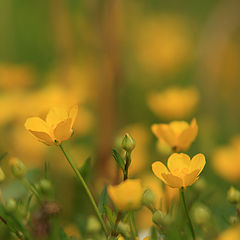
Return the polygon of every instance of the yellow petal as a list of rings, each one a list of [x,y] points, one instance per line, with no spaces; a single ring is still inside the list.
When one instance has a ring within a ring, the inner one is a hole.
[[[166,143],[172,147],[176,146],[177,141],[176,136],[172,129],[166,124],[153,124],[152,126],[152,130],[155,135],[160,139],[163,139]]]
[[[51,109],[50,110],[48,113],[46,118],[46,122],[49,126],[53,128],[57,126],[57,124],[58,124],[63,121],[67,119],[68,117],[68,113],[66,108],[56,107]]]
[[[54,131],[54,136],[57,141],[60,142],[64,141],[70,138],[72,134],[72,130],[71,127],[72,123],[72,119],[70,118],[67,119],[59,123],[56,127]]]
[[[73,105],[69,112],[69,118],[73,119],[72,120],[71,129],[76,119],[78,111],[78,105],[74,105],[74,107]]]
[[[48,145],[52,145],[53,144],[53,140],[50,133],[49,129],[46,123],[41,118],[35,117],[31,117],[33,118],[28,118],[25,123],[25,128],[33,135],[38,138],[38,140]]]
[[[166,184],[173,188],[181,188],[183,186],[183,182],[181,178],[178,177],[171,174],[165,174],[163,173],[162,175],[165,180]]]
[[[166,182],[162,175],[163,173],[168,174],[169,174],[169,172],[165,165],[162,162],[158,161],[156,163],[155,161],[152,165],[152,169],[154,174],[164,182],[166,183]]]
[[[188,169],[190,165],[190,158],[187,154],[181,153],[173,153],[168,159],[167,166],[168,164],[168,168],[172,174],[176,174],[175,173],[180,171],[185,168]]]
[[[173,121],[171,122],[170,122],[169,126],[172,130],[176,136],[179,136],[183,131],[189,127],[189,124],[187,122],[183,121]]]
[[[29,132],[33,135],[41,142],[47,144],[45,145],[49,145],[49,146],[54,144],[54,142],[52,138],[46,133],[44,132],[40,132],[29,130]]]
[[[198,180],[199,170],[195,170],[189,174],[185,175],[183,181],[184,187],[190,186],[191,185],[196,181]]]
[[[190,126],[184,130],[183,131],[179,137],[178,142],[181,149],[183,150],[187,149],[194,140],[196,138],[198,131],[198,126],[196,122],[196,121],[195,117],[191,122]]]
[[[205,165],[206,162],[205,157],[203,154],[200,153],[196,155],[192,158],[190,165],[190,169],[189,169],[190,171],[199,170],[199,174],[200,174]]]

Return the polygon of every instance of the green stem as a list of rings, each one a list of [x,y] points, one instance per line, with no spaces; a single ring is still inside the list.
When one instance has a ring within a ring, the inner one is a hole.
[[[132,211],[130,211],[129,214],[129,218],[130,228],[134,239],[138,238],[137,237],[137,231],[135,222],[134,215]]]
[[[66,159],[69,163],[72,168],[77,176],[78,180],[80,181],[86,192],[92,205],[99,220],[101,224],[103,229],[106,236],[107,237],[108,237],[108,233],[107,228],[102,218],[95,201],[87,185],[79,171],[75,166],[71,160],[66,153],[61,143],[59,146],[64,155]]]
[[[182,188],[181,187],[180,192],[181,196],[185,211],[186,217],[187,217],[188,223],[192,236],[193,240],[197,239],[195,237],[195,233],[193,227],[188,211],[186,204],[184,193],[184,189]]]
[[[26,179],[22,178],[21,180],[25,187],[28,189],[35,195],[39,202],[41,202],[41,201],[40,197],[38,193],[34,188]]]

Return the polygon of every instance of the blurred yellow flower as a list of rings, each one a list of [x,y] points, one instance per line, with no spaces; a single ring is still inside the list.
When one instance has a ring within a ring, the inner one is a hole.
[[[148,104],[150,108],[154,113],[155,114],[160,117],[168,120],[177,119],[181,119],[187,117],[191,115],[195,109],[199,101],[199,93],[196,88],[192,87],[185,88],[174,87],[170,88],[169,88],[164,91],[158,93],[156,92],[150,94],[147,99]]]
[[[72,224],[70,224],[64,227],[64,229],[65,232],[68,236],[72,237],[79,239],[81,238],[81,236],[78,228],[76,228],[78,227]]]
[[[213,167],[218,174],[224,178],[232,182],[238,182],[240,179],[240,161],[239,157],[240,155],[240,136],[237,136],[232,139],[230,144],[225,146],[223,146],[216,148],[213,154],[212,161],[212,163]]]
[[[162,162],[158,161],[153,163],[152,165],[152,169],[155,175],[159,178],[166,184],[173,188],[177,188],[186,187],[191,185],[196,181],[198,180],[198,177],[205,165],[205,157],[202,153],[195,155],[191,160],[190,158],[187,154],[181,153],[173,153],[168,159],[167,165],[168,169]]]
[[[42,120],[41,118],[37,117],[28,118],[25,123],[25,128],[34,136],[41,142],[45,143],[46,145],[50,145],[59,144],[63,141],[67,140],[71,137],[73,130],[72,131],[73,124],[76,118],[78,110],[78,106],[74,104],[74,106],[69,109],[71,110],[69,110],[65,108],[52,108],[47,115],[46,120],[46,121]]]
[[[143,190],[141,183],[139,179],[138,179],[133,180],[129,179],[115,186],[108,186],[108,193],[111,199],[117,208],[121,211],[131,210],[136,209],[140,207]]]
[[[190,124],[184,121],[173,121],[168,124],[153,124],[152,127],[152,131],[156,136],[159,139],[165,142],[175,151],[179,151],[188,149],[191,143],[193,142],[197,135],[198,131],[198,127],[195,117],[191,122]]]
[[[173,72],[179,69],[185,63],[190,59],[192,44],[189,28],[186,21],[180,16],[163,14],[161,16],[148,18],[144,18],[140,23],[140,27],[138,28],[134,38],[134,41],[139,61],[145,69],[147,71],[154,74],[161,73],[166,73]]]
[[[240,224],[238,224],[236,225],[231,227],[226,230],[222,233],[221,234],[216,240],[239,240],[240,238]]]

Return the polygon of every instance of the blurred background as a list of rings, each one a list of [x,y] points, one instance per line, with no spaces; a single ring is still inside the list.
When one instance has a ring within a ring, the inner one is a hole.
[[[239,106],[240,98],[240,2],[236,0],[168,1],[150,0],[146,1],[134,0],[129,1],[119,0],[43,0],[39,1],[21,0],[0,0],[0,153],[8,152],[7,159],[14,156],[20,158],[32,172],[30,178],[38,179],[42,173],[45,160],[48,158],[58,201],[62,207],[63,224],[71,229],[78,224],[79,214],[85,214],[92,211],[78,203],[83,201],[84,197],[73,179],[71,170],[57,149],[43,145],[35,140],[24,128],[25,119],[32,116],[44,117],[51,107],[79,104],[79,112],[75,127],[74,136],[65,144],[79,168],[87,158],[91,157],[92,173],[88,181],[92,184],[97,197],[105,183],[118,183],[118,172],[111,155],[111,148],[118,147],[121,138],[125,132],[129,132],[137,142],[130,171],[131,176],[154,181],[151,177],[151,163],[157,160],[165,160],[170,152],[167,146],[160,146],[151,131],[151,124],[156,123],[167,123],[173,120],[184,120],[189,122],[195,116],[199,126],[199,134],[189,151],[191,157],[200,151],[207,155],[207,164],[203,174],[204,178],[208,184],[208,189],[199,197],[209,208],[215,216],[216,232],[228,226],[225,220],[234,212],[234,208],[226,202],[226,193],[231,184],[239,187],[240,173],[240,114]],[[9,172],[8,179],[1,187],[5,198],[24,196],[24,190],[13,180]],[[2,164],[4,170],[8,173],[8,163],[5,159]],[[67,188],[69,198],[62,198]],[[145,228],[151,224],[146,221]]]

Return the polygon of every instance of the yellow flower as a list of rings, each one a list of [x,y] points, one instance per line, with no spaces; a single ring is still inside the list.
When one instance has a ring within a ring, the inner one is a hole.
[[[199,101],[199,93],[196,88],[192,87],[184,88],[174,87],[166,89],[162,92],[158,92],[152,93],[149,96],[147,100],[150,108],[156,115],[167,120],[180,119],[187,117],[191,114],[192,114],[197,105]]]
[[[133,180],[129,179],[125,181],[119,184],[120,185],[112,186],[110,185],[108,188],[108,193],[110,197],[116,206],[120,211],[131,210],[136,209],[140,206],[143,189],[140,180],[137,179]]]
[[[234,182],[238,182],[240,179],[240,158],[239,160],[240,152],[240,137],[238,136],[234,138],[233,138],[230,144],[228,145],[219,147],[214,151],[212,161],[213,166],[216,172],[223,177],[229,181]]]
[[[193,142],[197,135],[198,131],[198,127],[195,117],[191,122],[190,124],[184,121],[173,121],[168,124],[153,124],[152,127],[152,132],[161,140],[165,141],[173,150],[178,151],[184,150],[188,149],[191,143]]]
[[[223,232],[217,239],[218,240],[239,240],[240,236],[240,224],[238,224],[236,225],[231,227]]]
[[[67,140],[71,137],[73,130],[72,131],[73,124],[76,118],[78,110],[78,106],[74,105],[69,111],[65,108],[55,108],[51,109],[47,115],[46,120],[46,121],[42,120],[41,118],[37,117],[28,118],[25,123],[25,128],[40,141],[48,145],[59,144],[63,141]]]
[[[152,165],[152,169],[155,175],[159,178],[166,184],[173,188],[177,188],[186,187],[191,185],[196,181],[198,180],[198,176],[201,172],[205,165],[205,157],[202,153],[195,155],[190,161],[190,157],[186,154],[182,153],[173,153],[168,159],[167,165],[168,169],[162,162],[158,161],[153,163]]]

